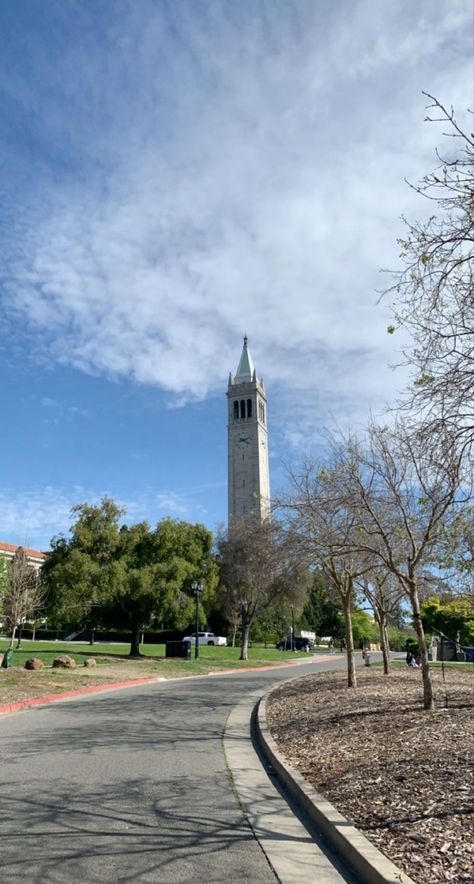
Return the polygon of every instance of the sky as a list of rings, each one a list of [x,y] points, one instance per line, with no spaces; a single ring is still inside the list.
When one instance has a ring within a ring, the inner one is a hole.
[[[126,508],[128,523],[170,517],[201,522],[213,530],[227,518],[227,380],[237,367],[245,333],[258,375],[264,378],[268,399],[271,489],[284,488],[287,467],[312,449],[321,450],[328,427],[363,428],[369,412],[383,417],[407,379],[398,364],[404,335],[386,335],[391,315],[377,293],[391,282],[380,270],[400,266],[397,238],[403,235],[402,217],[423,218],[430,207],[407,186],[435,167],[435,148],[442,146],[442,126],[425,121],[428,92],[455,109],[462,122],[472,104],[473,14],[471,0],[164,0],[2,0],[0,7],[0,363],[1,379],[0,540],[47,549],[52,537],[69,530],[73,505],[109,495]]]

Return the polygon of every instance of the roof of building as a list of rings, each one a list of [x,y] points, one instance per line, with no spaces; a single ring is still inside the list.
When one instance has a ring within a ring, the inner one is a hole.
[[[27,557],[33,558],[37,558],[45,560],[49,554],[44,552],[29,548],[19,545],[15,545],[0,541],[0,553],[3,552],[11,553],[15,554],[17,550],[21,547]]]
[[[248,349],[248,340],[246,335],[244,338],[243,348],[236,374],[234,378],[234,383],[238,383],[250,381],[252,380],[254,373],[254,368],[252,358]]]

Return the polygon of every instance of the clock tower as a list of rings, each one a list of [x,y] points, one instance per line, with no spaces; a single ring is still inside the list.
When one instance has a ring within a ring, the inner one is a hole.
[[[259,516],[262,520],[270,517],[270,492],[267,417],[265,388],[262,379],[257,378],[250,353],[248,349],[247,337],[245,337],[241,356],[235,377],[230,374],[227,393],[228,403],[228,515],[230,524],[234,517],[240,518],[249,515]]]

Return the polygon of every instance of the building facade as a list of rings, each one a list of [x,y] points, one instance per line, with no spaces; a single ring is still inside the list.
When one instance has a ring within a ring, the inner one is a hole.
[[[233,518],[240,518],[253,515],[263,519],[270,518],[270,492],[267,412],[267,402],[263,380],[257,377],[248,346],[247,336],[245,337],[242,352],[236,374],[230,374],[227,393],[228,403],[228,517],[230,525]]]
[[[28,564],[32,566],[37,572],[39,572],[47,557],[47,553],[29,548],[25,547],[21,547],[25,554]],[[3,542],[0,542],[0,557],[7,561],[9,560],[13,560],[15,554],[20,547],[19,546]]]

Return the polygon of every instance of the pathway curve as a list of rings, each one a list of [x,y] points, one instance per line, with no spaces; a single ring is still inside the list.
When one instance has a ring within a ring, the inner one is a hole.
[[[113,882],[200,882],[204,884],[245,881],[254,884],[269,884],[278,880],[247,823],[231,783],[222,746],[223,731],[230,712],[245,695],[306,672],[343,666],[345,661],[335,659],[327,663],[309,663],[295,669],[281,669],[170,681],[73,699],[4,716],[0,720],[0,751],[2,778],[0,821],[0,874],[3,884],[20,881],[89,884]]]

